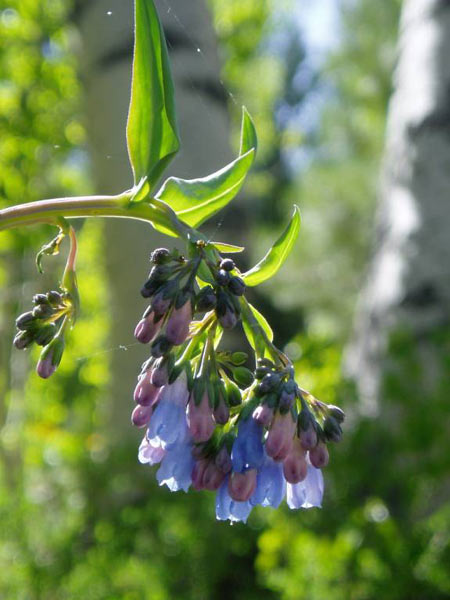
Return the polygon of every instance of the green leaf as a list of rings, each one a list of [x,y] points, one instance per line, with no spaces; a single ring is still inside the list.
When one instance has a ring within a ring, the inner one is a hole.
[[[171,177],[165,182],[156,197],[170,205],[180,219],[192,227],[197,227],[224,207],[235,197],[240,190],[245,180],[247,174],[254,161],[256,149],[256,134],[253,123],[247,111],[244,108],[241,131],[241,150],[238,158],[220,170],[206,177],[190,180]]]
[[[219,251],[225,253],[239,253],[245,250],[245,248],[243,247],[225,243],[212,241],[211,244]]]
[[[247,286],[255,286],[271,278],[280,268],[286,259],[293,247],[298,235],[301,221],[299,208],[295,205],[293,215],[289,224],[282,234],[261,261],[250,270],[243,274],[242,277]]]
[[[251,311],[250,315],[247,310],[243,310],[242,317],[242,322],[245,334],[249,343],[259,357],[264,356],[265,350],[265,341],[260,329],[261,328],[265,333],[269,341],[273,341],[273,332],[269,324],[263,315],[252,305],[248,302],[248,307]]]
[[[265,333],[270,342],[272,342],[274,335],[272,330],[267,320],[253,305],[249,303],[249,306],[254,316]]]
[[[240,147],[240,155],[247,153],[250,149],[254,149],[256,155],[257,147],[257,135],[255,127],[252,119],[249,113],[245,107],[243,107],[242,122],[241,130]]]
[[[131,96],[127,127],[127,139],[129,155],[136,185],[145,177],[153,187],[170,161],[179,149],[179,141],[175,115],[174,94],[166,43],[156,10],[152,0],[135,0],[135,39]]]

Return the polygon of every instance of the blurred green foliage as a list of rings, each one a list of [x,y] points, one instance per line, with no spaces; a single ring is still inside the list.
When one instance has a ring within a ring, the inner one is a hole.
[[[302,206],[303,224],[298,251],[273,285],[265,284],[262,302],[278,312],[276,336],[295,361],[302,385],[327,402],[342,404],[353,416],[346,427],[344,442],[332,452],[323,510],[291,513],[286,509],[254,511],[248,526],[216,523],[212,496],[204,493],[174,494],[157,487],[151,470],[136,463],[136,450],[140,435],[119,439],[109,433],[108,359],[118,348],[108,349],[109,319],[101,225],[89,222],[80,232],[80,283],[83,310],[57,377],[46,383],[29,374],[27,354],[10,352],[14,316],[28,307],[24,304],[33,292],[54,287],[59,260],[47,258],[45,279],[35,276],[32,253],[51,233],[44,228],[0,235],[0,428],[0,565],[0,597],[9,600],[204,599],[282,598],[288,600],[444,599],[450,597],[450,515],[443,478],[449,470],[447,399],[448,375],[425,386],[423,362],[407,332],[399,332],[391,341],[392,369],[386,376],[381,414],[376,419],[358,416],[355,392],[341,377],[341,358],[369,250],[387,102],[389,97],[400,0],[341,2],[342,30],[338,46],[308,85],[293,93],[295,66],[308,58],[307,51],[287,26],[290,4],[256,0],[209,0],[224,58],[223,80],[238,104],[245,102],[257,122],[261,147],[256,172],[246,191],[251,205],[264,207],[254,225],[255,256],[261,254],[293,200]],[[12,0],[0,8],[0,202],[9,204],[57,195],[89,192],[90,186],[84,144],[80,87],[74,55],[78,34],[69,21],[70,0]],[[280,103],[300,104],[319,89],[324,97],[316,128],[300,130],[275,118]],[[441,372],[449,374],[450,334],[444,330],[428,341]],[[283,158],[301,138],[308,159],[297,176],[288,170]],[[272,39],[282,30],[290,41],[282,51],[272,52]]]

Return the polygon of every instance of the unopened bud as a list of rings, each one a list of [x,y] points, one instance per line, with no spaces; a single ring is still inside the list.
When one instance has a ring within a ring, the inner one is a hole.
[[[196,310],[200,312],[205,312],[214,309],[217,303],[217,299],[216,295],[212,286],[206,286],[201,289],[196,298]]]
[[[231,271],[235,268],[235,264],[233,260],[229,258],[225,258],[227,259],[223,259],[220,264],[220,269],[227,271]]]
[[[220,269],[217,274],[216,276],[216,280],[219,285],[224,286],[228,284],[230,280],[230,276],[229,272],[223,269]]]
[[[133,425],[139,428],[146,427],[149,423],[152,412],[152,406],[147,406],[137,405],[134,409],[131,416],[131,421]]]
[[[57,291],[53,290],[47,293],[47,298],[50,303],[53,307],[56,307],[60,305],[62,301],[62,297],[60,293]]]
[[[51,323],[43,326],[39,329],[35,335],[34,340],[38,345],[45,346],[50,343],[50,342],[54,337],[56,333],[56,328],[55,324]]]
[[[35,318],[32,313],[31,311],[24,313],[17,318],[16,321],[16,326],[18,329],[25,330],[32,328],[35,322]]]
[[[31,332],[27,331],[19,331],[21,332],[17,333],[14,339],[13,343],[16,348],[20,350],[26,349],[32,342],[33,340],[33,335]]]
[[[243,352],[233,352],[231,356],[231,361],[234,365],[239,366],[243,365],[247,361],[248,357],[247,353]]]
[[[232,276],[228,284],[228,288],[231,292],[233,294],[236,296],[241,296],[245,293],[246,287],[246,286],[244,282],[241,278],[237,276]]]
[[[172,345],[169,341],[165,335],[160,335],[152,344],[151,349],[151,353],[154,358],[159,358],[163,356],[168,353],[172,349]]]
[[[340,442],[342,435],[342,430],[339,424],[335,418],[329,415],[325,420],[323,427],[324,433],[327,439],[334,442]]]
[[[233,382],[229,380],[226,383],[226,390],[227,394],[228,402],[231,407],[238,406],[242,403],[242,399],[241,392],[238,386]]]
[[[192,318],[192,308],[190,300],[188,300],[179,308],[175,308],[169,318],[166,328],[166,334],[168,341],[174,345],[180,345],[185,341],[189,334],[189,328]]]
[[[340,408],[334,405],[328,405],[328,409],[329,413],[339,424],[343,422],[345,419],[345,415],[344,411]]]
[[[255,469],[250,469],[242,473],[232,473],[228,481],[228,491],[232,499],[236,501],[243,502],[249,500],[256,488],[257,470]]]
[[[269,407],[266,403],[258,406],[253,413],[253,419],[258,423],[265,427],[269,427],[273,419],[274,413],[273,408]]]
[[[151,253],[150,260],[155,264],[159,264],[157,265],[163,264],[167,262],[171,259],[170,252],[168,249],[164,248],[157,248]]]
[[[32,313],[34,317],[39,318],[46,318],[52,315],[53,311],[52,307],[48,304],[37,304],[33,309]]]
[[[319,469],[324,467],[328,464],[329,460],[329,455],[328,450],[325,444],[320,441],[317,446],[309,451],[309,455],[311,463],[314,467],[319,468]]]
[[[246,388],[252,384],[254,379],[252,372],[248,369],[244,367],[240,366],[241,367],[236,367],[232,369],[234,380],[241,386]]]

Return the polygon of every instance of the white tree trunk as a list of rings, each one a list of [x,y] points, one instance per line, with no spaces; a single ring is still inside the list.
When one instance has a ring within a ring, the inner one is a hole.
[[[431,388],[439,375],[440,361],[434,356],[430,334],[450,324],[450,2],[443,0],[405,0],[400,26],[399,57],[394,82],[394,92],[389,108],[376,244],[367,284],[361,299],[354,341],[349,350],[347,364],[358,385],[364,413],[378,414],[380,406],[380,386],[390,360],[388,348],[390,333],[399,329],[410,332],[414,343],[422,354],[425,383]]]
[[[176,100],[182,149],[169,171],[183,177],[196,177],[205,175],[226,164],[231,159],[228,134],[229,128],[225,93],[219,79],[219,65],[214,33],[204,0],[158,0],[156,4],[163,21],[167,37],[176,90]],[[90,0],[79,5],[79,20],[84,47],[81,54],[87,57],[83,68],[87,93],[88,130],[94,165],[93,175],[98,191],[104,193],[115,193],[130,187],[132,182],[126,147],[125,129],[130,90],[133,35],[133,0]],[[125,353],[118,348],[134,343],[133,330],[147,304],[138,294],[149,270],[148,256],[154,247],[174,243],[156,234],[146,224],[110,221],[107,225],[105,251],[110,279],[112,322],[111,347],[118,349],[112,353],[112,385],[114,421],[119,422],[130,413],[132,391],[140,365],[148,356],[148,349],[134,344]]]

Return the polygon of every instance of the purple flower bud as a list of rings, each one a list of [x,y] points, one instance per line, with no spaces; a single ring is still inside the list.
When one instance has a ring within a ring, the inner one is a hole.
[[[307,429],[300,432],[300,439],[303,449],[307,450],[311,449],[315,447],[317,443],[317,434],[312,424],[310,424]]]
[[[295,400],[295,394],[286,392],[287,391],[283,390],[280,396],[279,401],[279,410],[282,412],[286,412],[290,409],[293,404]]]
[[[229,473],[231,471],[232,467],[231,457],[225,445],[220,449],[215,459],[215,463],[218,468],[225,474]]]
[[[223,471],[221,471],[213,461],[209,461],[203,475],[203,484],[204,488],[211,491],[215,491],[219,488],[223,481],[226,475]]]
[[[36,372],[41,378],[46,379],[50,377],[56,370],[57,366],[52,364],[52,352],[47,357],[43,359],[39,359],[36,368]]]
[[[174,345],[180,345],[185,341],[189,334],[189,326],[192,319],[192,309],[190,299],[184,305],[177,309],[173,310],[169,318],[166,329],[166,336],[170,343]]]
[[[267,404],[263,404],[258,406],[253,413],[253,419],[262,426],[269,427],[273,419],[274,413],[273,409],[268,406]]]
[[[156,323],[154,322],[155,314],[151,312],[138,323],[135,329],[134,335],[137,340],[142,343],[146,344],[153,340],[157,334],[161,326],[162,322],[161,320]]]
[[[328,450],[326,446],[323,442],[319,442],[317,446],[309,451],[309,456],[311,464],[315,467],[319,469],[323,468],[328,464],[329,460],[329,455]]]
[[[197,461],[196,460],[194,467],[192,471],[192,487],[198,491],[204,489],[203,479],[205,471],[209,463],[208,459],[202,459]]]
[[[163,387],[161,386],[167,385],[169,377],[167,360],[163,363],[161,363],[152,370],[151,375],[151,382],[154,386],[159,387]]]
[[[223,315],[219,316],[219,321],[223,328],[226,329],[230,329],[234,328],[237,323],[238,319],[238,318],[235,312],[233,311],[228,307],[227,307]]]
[[[211,438],[215,428],[215,423],[213,419],[211,407],[209,405],[209,401],[207,393],[205,392],[199,405],[196,405],[193,396],[188,405],[187,416],[187,420],[190,433],[195,442],[205,442]]]
[[[137,405],[134,409],[131,416],[131,420],[133,425],[139,428],[146,427],[150,421],[150,419],[152,412],[152,406],[145,406]]]
[[[281,461],[285,459],[291,450],[296,424],[293,420],[290,412],[283,415],[278,412],[275,416],[267,437],[265,448],[267,455],[276,460]]]
[[[148,372],[143,375],[139,377],[139,380],[134,391],[134,401],[138,404],[142,406],[153,406],[157,402],[159,395],[161,391],[161,388],[154,386],[151,381],[150,375],[152,373]]]
[[[228,406],[225,401],[223,397],[221,397],[218,405],[214,410],[214,419],[217,424],[223,425],[227,423],[229,418],[230,411]]]
[[[307,469],[306,452],[302,447],[299,439],[295,438],[290,452],[283,463],[283,471],[286,481],[291,484],[296,484],[305,479],[307,475]]]
[[[241,473],[237,473],[233,472],[230,476],[228,482],[228,491],[231,498],[236,501],[241,502],[245,502],[249,500],[256,488],[257,474],[257,469],[250,469]]]
[[[158,292],[153,299],[151,307],[155,314],[155,315],[160,316],[164,315],[170,308],[172,302],[170,298],[164,298],[163,292]]]

